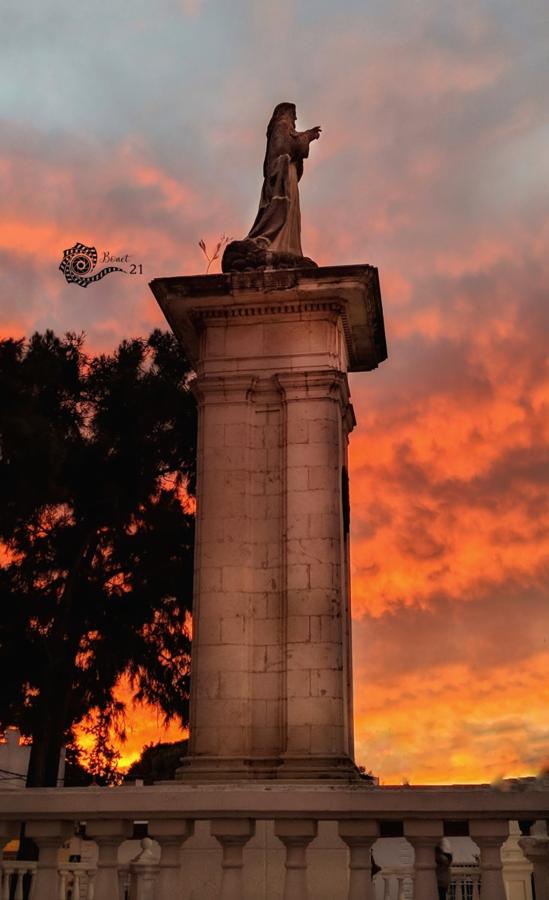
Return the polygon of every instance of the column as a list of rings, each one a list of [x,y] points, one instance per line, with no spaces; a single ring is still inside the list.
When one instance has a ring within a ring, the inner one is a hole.
[[[509,825],[507,820],[471,820],[469,828],[470,836],[480,849],[480,900],[507,900],[502,871],[501,848],[509,835]]]
[[[342,563],[343,525],[342,490],[342,472],[346,457],[346,434],[344,422],[348,405],[347,379],[344,373],[329,369],[312,372],[292,372],[277,375],[284,400],[285,418],[286,483],[285,487],[286,649],[287,689],[286,722],[286,754],[291,765],[293,758],[313,757],[347,759],[353,757],[350,704],[349,600],[345,567]]]
[[[185,777],[187,767],[193,768],[198,757],[241,759],[249,754],[250,647],[253,622],[252,592],[253,561],[250,557],[251,537],[248,482],[250,478],[250,407],[248,394],[254,382],[251,375],[236,375],[201,377],[196,380],[194,389],[199,402],[199,430],[197,460],[197,517],[193,622],[193,648],[191,678],[191,723],[189,758],[182,761]]]
[[[96,900],[118,900],[119,894],[118,859],[118,850],[122,841],[129,839],[133,832],[133,823],[126,820],[114,819],[89,820],[86,827],[86,835],[96,841],[98,848],[97,873],[94,886]]]
[[[518,843],[526,858],[532,865],[536,900],[549,900],[549,839],[545,822],[534,825],[530,835],[520,838]]]
[[[174,900],[178,897],[181,887],[181,849],[183,845],[192,835],[194,831],[194,822],[190,820],[159,819],[150,821],[148,827],[148,835],[159,842],[161,848],[160,865],[156,891],[159,900]]]
[[[438,892],[436,874],[435,847],[443,835],[443,823],[439,820],[416,819],[404,821],[404,836],[412,844],[415,853],[414,868],[414,897],[418,900],[438,900]]]
[[[244,897],[243,858],[243,850],[245,845],[255,833],[255,822],[251,819],[216,819],[211,821],[211,834],[215,837],[222,847],[222,879],[220,900],[240,900]]]
[[[307,873],[307,847],[317,835],[317,821],[307,819],[284,819],[282,820],[275,820],[274,833],[286,847],[286,858],[285,865],[286,871],[284,885],[283,900],[309,900]]]
[[[25,831],[27,837],[35,841],[39,849],[38,864],[32,887],[32,900],[55,900],[58,894],[58,852],[64,841],[68,839],[74,830],[73,822],[63,821],[34,821],[27,823]]]
[[[371,854],[372,848],[379,835],[379,827],[377,822],[372,820],[344,820],[339,822],[338,829],[339,837],[349,846],[349,887],[348,900],[374,900],[375,894],[372,881],[371,864]]]

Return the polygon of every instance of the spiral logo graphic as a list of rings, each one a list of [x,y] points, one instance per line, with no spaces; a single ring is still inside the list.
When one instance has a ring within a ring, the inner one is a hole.
[[[95,274],[91,274],[97,263],[97,252],[95,247],[89,247],[77,242],[73,247],[65,250],[59,268],[63,273],[68,283],[74,283],[84,287],[101,279],[111,272],[119,271],[127,274],[126,270],[117,266],[109,266],[102,269]]]

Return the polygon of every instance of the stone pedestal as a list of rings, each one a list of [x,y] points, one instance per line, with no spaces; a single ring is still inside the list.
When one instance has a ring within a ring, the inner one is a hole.
[[[353,761],[352,695],[349,574],[347,444],[354,422],[346,373],[374,369],[386,354],[377,270],[369,266],[345,267],[158,279],[151,283],[152,291],[196,371],[194,389],[199,405],[199,438],[197,468],[197,518],[194,597],[190,751],[179,774],[184,779],[347,779],[359,777]]]

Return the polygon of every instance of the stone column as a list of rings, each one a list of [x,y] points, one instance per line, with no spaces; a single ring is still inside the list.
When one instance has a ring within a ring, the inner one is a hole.
[[[39,849],[39,856],[37,869],[33,882],[31,896],[33,900],[56,900],[58,893],[58,852],[64,841],[68,839],[74,830],[73,822],[59,821],[33,821],[28,823],[25,830],[26,836],[35,841]]]
[[[414,897],[418,900],[438,900],[438,892],[436,875],[435,848],[443,835],[443,824],[441,820],[417,819],[404,821],[404,836],[412,844],[415,853],[414,868]]]
[[[118,900],[119,894],[118,859],[118,852],[120,844],[131,837],[133,830],[132,822],[120,819],[95,819],[89,821],[86,826],[86,835],[95,840],[98,846],[97,872],[94,887],[95,897],[99,900]]]
[[[277,376],[284,400],[285,493],[284,542],[286,579],[285,590],[285,667],[287,683],[285,771],[306,776],[308,769],[345,766],[353,756],[350,696],[347,686],[350,680],[349,603],[346,580],[346,563],[342,558],[343,530],[342,475],[346,454],[345,416],[349,403],[347,379],[343,373],[332,370],[286,373]]]
[[[317,835],[317,824],[316,820],[300,819],[286,819],[282,820],[275,820],[274,833],[286,847],[286,858],[285,865],[286,871],[284,885],[283,900],[309,900],[307,873],[307,847]]]
[[[243,851],[245,845],[255,833],[255,822],[250,819],[216,819],[211,821],[211,834],[215,837],[222,847],[222,879],[220,900],[241,900],[244,896],[244,889],[243,868],[244,864]]]
[[[157,897],[161,900],[175,900],[178,896],[181,889],[181,849],[183,845],[192,835],[194,831],[194,822],[190,820],[154,819],[149,822],[148,831],[149,836],[159,842],[161,848],[160,865],[156,890]]]
[[[194,387],[199,404],[196,543],[189,753],[177,776],[194,781],[239,778],[359,780],[353,756],[347,481],[347,439],[354,422],[346,373],[374,369],[386,356],[378,275],[370,265],[332,268],[157,279],[150,285],[196,372]]]
[[[371,864],[371,853],[373,845],[379,836],[379,826],[375,820],[341,820],[338,826],[339,837],[349,846],[349,887],[348,900],[374,900],[375,893],[372,881]]]
[[[197,460],[197,521],[193,618],[193,643],[190,714],[192,723],[188,760],[183,759],[183,774],[189,762],[200,768],[202,763],[213,769],[219,764],[221,778],[225,767],[236,771],[249,754],[250,643],[253,624],[252,540],[248,493],[250,473],[250,408],[248,396],[254,381],[248,374],[197,379],[194,388],[199,403],[199,430]]]
[[[547,827],[545,823],[535,824],[530,835],[519,839],[518,843],[525,857],[532,865],[536,900],[549,900],[549,837],[547,833]]]
[[[478,846],[480,850],[480,875],[481,881],[480,900],[507,900],[502,871],[501,848],[509,835],[509,824],[507,820],[470,820],[469,833],[471,838]]]

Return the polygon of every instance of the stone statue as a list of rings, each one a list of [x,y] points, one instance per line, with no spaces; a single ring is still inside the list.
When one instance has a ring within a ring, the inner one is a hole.
[[[317,126],[304,132],[296,132],[296,104],[284,102],[276,105],[267,129],[267,144],[263,170],[264,179],[258,212],[254,223],[246,239],[229,243],[225,250],[222,261],[222,272],[241,271],[270,268],[316,267],[316,263],[303,255],[301,244],[301,226],[298,183],[303,173],[303,160],[309,156],[309,144],[320,137],[321,128]]]

